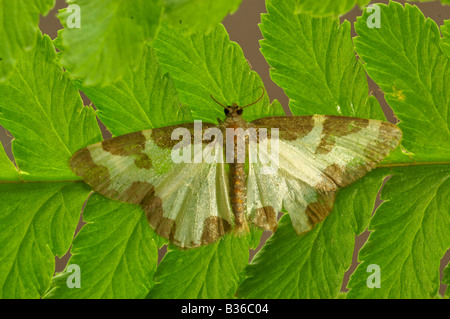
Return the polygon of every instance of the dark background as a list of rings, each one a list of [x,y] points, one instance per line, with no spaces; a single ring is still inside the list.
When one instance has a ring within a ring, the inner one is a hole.
[[[262,37],[258,25],[260,22],[260,14],[266,12],[264,0],[243,0],[242,4],[236,13],[225,18],[223,22],[229,33],[231,40],[237,42],[242,48],[246,57],[253,69],[261,76],[271,100],[278,99],[287,111],[288,99],[281,88],[276,85],[270,78],[269,71],[269,66],[260,52],[260,48],[259,41]],[[432,18],[438,25],[442,25],[444,19],[450,19],[450,6],[442,6],[439,1],[425,3],[415,3],[427,17]],[[67,6],[64,0],[57,0],[55,8],[44,18],[41,18],[40,27],[43,33],[48,34],[53,40],[57,35],[57,31],[62,28],[61,24],[56,17],[58,10]],[[377,97],[389,122],[397,123],[392,111],[385,101],[383,94],[376,84],[369,78],[369,89],[373,95]],[[353,256],[353,262],[351,267],[347,272],[342,287],[342,291],[347,291],[346,286],[350,275],[358,265],[357,258],[358,251],[367,239],[369,232],[367,231],[356,238],[355,250]],[[5,130],[0,125],[0,140],[4,147],[9,157],[13,160],[11,149],[11,134]],[[356,17],[361,15],[361,10],[356,6],[352,11],[341,17],[341,21],[347,20],[353,23],[356,19]],[[55,272],[59,272],[63,270],[70,256],[69,252],[62,258],[56,258],[56,263]],[[441,279],[443,269],[450,260],[450,249],[441,261]],[[271,234],[270,232],[266,232],[263,236],[260,247],[255,251],[251,251],[250,258],[252,258],[257,251]],[[164,256],[166,249],[165,247],[160,250],[160,259]],[[91,102],[83,95],[84,104],[88,104]],[[103,129],[104,137],[107,138],[111,135]],[[440,293],[444,294],[445,286],[441,284]],[[376,3],[388,3],[388,0],[376,1]],[[80,222],[77,231],[82,227],[83,223],[80,218]],[[401,0],[399,2],[403,4],[406,2]],[[356,36],[354,29],[352,35]],[[378,199],[377,206],[381,203]]]

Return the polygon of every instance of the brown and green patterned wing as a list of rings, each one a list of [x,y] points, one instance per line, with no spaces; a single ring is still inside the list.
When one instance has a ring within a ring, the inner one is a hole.
[[[116,137],[85,148],[77,152],[70,161],[70,168],[96,191],[111,199],[140,205],[145,212],[149,222],[156,232],[180,247],[191,248],[211,243],[230,231],[233,225],[233,216],[230,204],[228,185],[228,176],[224,164],[218,161],[210,163],[175,163],[172,159],[172,150],[181,144],[179,140],[172,140],[172,132],[178,128],[186,128],[191,132],[192,158],[194,146],[193,123],[149,130]],[[215,125],[203,123],[203,131]],[[202,151],[208,146],[202,143]]]
[[[259,161],[249,164],[249,174],[247,184],[247,218],[260,227],[273,230],[276,225],[276,215],[284,207],[289,213],[295,229],[299,234],[309,230],[326,217],[332,209],[336,192],[338,188],[347,186],[363,176],[372,169],[400,144],[402,133],[398,127],[387,122],[349,117],[314,115],[316,116],[285,116],[261,118],[251,123],[259,129],[267,128],[269,133],[272,129],[279,129],[278,169],[275,174],[263,174],[264,165]],[[269,146],[266,156],[271,154]],[[268,133],[268,141],[273,137]]]

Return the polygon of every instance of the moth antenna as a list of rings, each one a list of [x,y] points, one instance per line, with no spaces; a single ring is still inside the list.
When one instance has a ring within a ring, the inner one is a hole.
[[[210,96],[215,102],[221,106],[226,109],[230,109],[228,107],[224,105],[214,98],[215,97],[211,94]]]
[[[261,101],[263,98],[265,94],[265,90],[264,87],[261,86],[260,88],[264,91],[263,92],[260,98],[254,102],[245,106],[241,107],[240,108],[240,109],[244,109],[245,108],[253,105]]]

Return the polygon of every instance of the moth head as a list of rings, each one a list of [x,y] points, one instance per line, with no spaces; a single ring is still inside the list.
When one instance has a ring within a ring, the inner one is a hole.
[[[224,107],[224,112],[226,116],[234,116],[239,115],[239,116],[243,114],[243,108],[242,108],[235,103],[233,105]]]
[[[226,106],[217,100],[211,94],[211,98],[218,104],[224,108],[224,112],[227,117],[241,116],[243,113],[243,109],[247,107],[251,106],[261,101],[265,94],[265,91],[263,87],[260,88],[264,91],[263,92],[260,98],[254,102],[250,104],[244,106],[240,106],[236,104],[238,103],[232,103],[234,104],[230,106]]]

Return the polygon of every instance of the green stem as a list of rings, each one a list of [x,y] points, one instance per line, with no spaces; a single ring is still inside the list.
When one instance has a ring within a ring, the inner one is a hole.
[[[450,165],[450,162],[409,162],[407,163],[395,163],[389,164],[377,165],[376,168],[383,168],[402,167],[412,166],[429,165]]]

